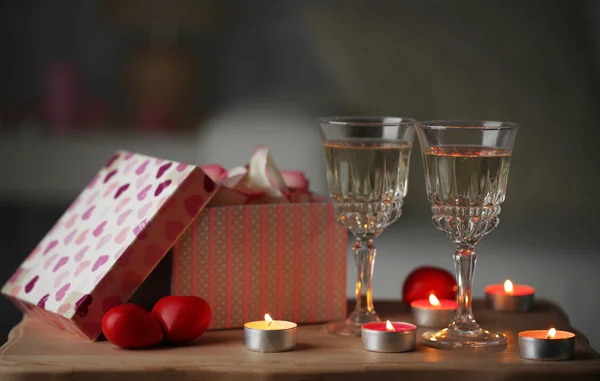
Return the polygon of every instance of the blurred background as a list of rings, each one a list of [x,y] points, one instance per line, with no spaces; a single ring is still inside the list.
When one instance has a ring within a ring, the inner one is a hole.
[[[420,119],[477,119],[510,120],[523,125],[517,139],[500,226],[480,243],[474,296],[482,297],[484,285],[510,280],[535,286],[538,297],[555,301],[570,315],[572,324],[586,334],[595,348],[600,350],[599,257],[598,247],[600,170],[598,121],[600,92],[600,1],[498,1],[444,0],[396,1],[368,0],[345,1],[233,0],[195,1],[76,0],[0,2],[0,242],[0,282],[6,280],[115,149],[121,148],[194,164],[221,163],[226,167],[245,164],[256,145],[269,144],[280,168],[305,170],[315,191],[327,192],[316,116],[334,114],[411,116]],[[400,299],[403,279],[414,268],[427,263],[451,269],[453,245],[431,225],[419,149],[415,148],[403,217],[378,239],[379,254],[375,268],[375,299]],[[18,310],[0,298],[0,341],[20,318]],[[353,296],[355,271],[352,265],[348,269],[348,296]]]

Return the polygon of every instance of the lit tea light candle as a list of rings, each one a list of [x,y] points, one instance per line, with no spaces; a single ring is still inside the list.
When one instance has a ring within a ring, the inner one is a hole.
[[[374,352],[384,352],[389,353],[396,352],[405,352],[414,350],[416,346],[416,331],[417,327],[413,324],[401,322],[390,322],[389,320],[385,322],[375,322],[363,324],[361,328],[361,337],[363,349]]]
[[[433,328],[440,328],[448,326],[455,315],[457,307],[457,303],[455,300],[443,299],[438,299],[434,294],[430,294],[429,299],[419,299],[411,302],[411,307],[414,321],[417,326]]]
[[[575,341],[575,334],[567,331],[560,331],[553,328],[549,330],[533,330],[520,332],[518,337],[520,353],[521,358],[535,360],[566,360],[573,357],[573,353]]]
[[[264,317],[265,320],[249,322],[244,325],[244,344],[246,348],[251,351],[267,353],[276,352],[281,352],[294,350],[296,346],[296,340],[297,324],[289,321],[273,320],[268,313]]]
[[[535,290],[532,286],[513,284],[510,280],[506,280],[503,285],[498,284],[492,285],[488,285],[485,289],[485,295],[487,307],[497,311],[518,312],[524,312],[529,310],[533,307]]]

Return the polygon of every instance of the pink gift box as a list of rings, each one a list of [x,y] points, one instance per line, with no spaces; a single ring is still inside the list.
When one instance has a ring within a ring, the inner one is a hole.
[[[119,151],[102,168],[2,288],[2,293],[25,313],[42,319],[62,329],[93,340],[100,336],[102,316],[111,308],[127,302],[169,251],[173,247],[171,292],[178,295],[197,295],[206,299],[213,308],[212,329],[239,327],[249,320],[260,319],[267,311],[277,318],[304,323],[325,321],[344,318],[346,313],[346,270],[347,230],[334,222],[331,204],[324,202],[206,207],[211,199],[221,190],[201,168],[127,152]],[[162,294],[152,293],[150,300],[157,300]]]
[[[216,189],[215,184],[200,168],[126,152],[117,152],[92,180],[2,288],[2,293],[15,303],[25,313],[39,317],[65,330],[95,340],[101,334],[101,320],[107,310],[128,300],[210,199]]]
[[[315,323],[346,318],[347,297],[346,292],[347,230],[335,222],[331,203],[324,202],[208,207],[193,222],[173,248],[172,293],[176,295],[197,295],[207,300],[212,307],[213,317],[210,329],[237,328],[249,321],[262,320],[266,312],[274,318],[302,323]]]

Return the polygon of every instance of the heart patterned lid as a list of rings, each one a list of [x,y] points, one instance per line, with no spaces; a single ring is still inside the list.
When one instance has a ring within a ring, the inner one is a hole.
[[[128,300],[214,194],[217,186],[200,168],[119,150],[102,168],[2,288],[2,292],[26,312],[37,311],[44,317],[48,311],[71,321],[88,337],[95,338],[101,333],[100,324],[102,317],[107,310]]]

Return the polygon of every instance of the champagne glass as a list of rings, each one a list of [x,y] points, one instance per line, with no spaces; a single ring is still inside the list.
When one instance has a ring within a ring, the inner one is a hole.
[[[417,123],[417,131],[423,155],[428,199],[432,203],[433,224],[448,236],[456,246],[454,257],[458,289],[457,298],[458,306],[456,315],[448,327],[440,331],[427,332],[422,336],[428,345],[436,347],[484,347],[506,344],[507,338],[502,334],[482,329],[476,322],[472,312],[472,284],[476,263],[475,245],[499,224],[500,205],[505,198],[511,155],[518,126],[508,122],[482,121],[433,121]]]
[[[413,119],[389,117],[327,117],[319,120],[326,162],[328,184],[337,220],[351,232],[356,240],[352,250],[354,254],[358,271],[355,291],[356,295],[355,309],[346,320],[330,323],[325,326],[329,333],[360,336],[361,324],[380,320],[373,306],[372,291],[372,283],[373,269],[376,251],[373,241],[385,228],[400,217],[403,200],[406,195],[410,156],[415,132]]]

